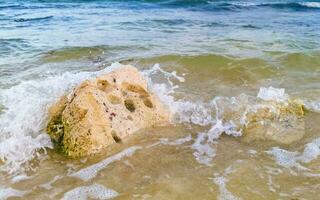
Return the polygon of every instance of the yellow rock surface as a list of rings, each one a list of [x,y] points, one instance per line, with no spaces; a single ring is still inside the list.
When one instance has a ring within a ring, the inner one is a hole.
[[[141,129],[149,127],[165,125],[170,122],[170,113],[159,100],[155,95],[148,91],[147,82],[137,69],[128,65],[94,79],[85,81],[69,95],[63,97],[54,105],[50,108],[49,113],[51,118],[47,127],[47,133],[51,136],[52,140],[63,152],[72,157],[79,157],[89,155],[97,152],[107,146],[116,142],[120,142],[125,137]]]

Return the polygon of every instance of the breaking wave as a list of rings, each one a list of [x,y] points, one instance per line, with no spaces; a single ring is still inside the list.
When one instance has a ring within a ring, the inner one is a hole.
[[[94,77],[100,74],[108,72],[123,65],[116,63],[100,71],[94,72],[66,73],[37,80],[27,81],[7,89],[1,91],[0,103],[4,106],[0,115],[0,158],[2,162],[0,170],[14,173],[20,170],[29,170],[33,168],[28,162],[33,159],[41,159],[47,148],[53,148],[50,139],[45,132],[45,128],[47,121],[47,113],[48,107],[56,101],[64,94],[83,81]],[[215,153],[216,140],[223,134],[237,137],[243,135],[243,129],[248,122],[247,116],[251,113],[255,113],[259,109],[265,107],[276,113],[278,111],[273,102],[286,103],[289,97],[285,90],[271,87],[267,88],[262,87],[256,96],[251,96],[246,94],[242,94],[236,97],[226,97],[220,96],[212,97],[212,100],[208,102],[198,101],[191,101],[187,99],[174,97],[179,86],[176,82],[184,82],[186,78],[178,75],[176,71],[170,72],[165,71],[157,64],[151,68],[142,72],[148,81],[150,87],[170,109],[172,113],[173,123],[181,123],[192,124],[203,127],[206,131],[200,132],[191,147],[198,162],[203,164],[210,165]]]
[[[176,72],[169,73],[162,70],[158,65],[154,65],[152,69],[145,71],[146,77],[148,77],[153,90],[159,95],[161,100],[169,107],[173,115],[173,119],[174,123],[182,123],[198,125],[206,128],[204,132],[200,132],[191,147],[195,151],[194,156],[199,163],[211,166],[212,164],[212,160],[216,154],[215,150],[217,143],[217,139],[223,134],[224,134],[236,137],[242,136],[246,127],[250,122],[250,117],[262,110],[267,110],[275,116],[280,116],[281,109],[281,105],[288,105],[291,100],[284,88],[264,87],[260,88],[256,96],[252,96],[245,94],[241,94],[235,97],[230,97],[216,96],[209,102],[202,102],[200,101],[194,102],[183,99],[174,99],[175,90],[179,88],[179,86],[173,84],[173,80],[184,82],[184,77],[178,76]],[[159,74],[159,73],[164,75],[167,81],[157,82],[159,83],[153,81],[152,77]],[[272,124],[272,126],[278,126],[277,131],[281,131],[281,124]],[[303,104],[299,100],[298,103]]]
[[[103,70],[96,72],[65,73],[63,74],[45,78],[38,80],[32,80],[23,82],[8,89],[4,89],[0,90],[0,102],[3,106],[0,116],[0,164],[0,170],[10,173],[14,173],[20,170],[29,170],[33,167],[27,162],[33,159],[37,159],[41,158],[41,152],[45,151],[46,148],[52,148],[52,144],[49,137],[45,132],[45,128],[47,121],[47,111],[49,106],[58,100],[61,96],[81,82],[87,79],[112,70],[120,66],[117,64],[113,64]]]

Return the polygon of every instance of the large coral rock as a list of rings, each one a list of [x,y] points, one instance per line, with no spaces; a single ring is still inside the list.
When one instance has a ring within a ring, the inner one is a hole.
[[[90,80],[84,82],[70,94],[61,98],[59,102],[52,106],[49,111],[51,118],[47,127],[47,132],[51,137],[53,142],[64,152],[68,155],[74,157],[78,157],[92,154],[109,145],[120,141],[127,136],[139,130],[144,128],[168,124],[170,120],[170,113],[159,100],[156,96],[148,91],[147,82],[137,69],[131,66],[124,66],[120,68],[99,77],[94,80]]]

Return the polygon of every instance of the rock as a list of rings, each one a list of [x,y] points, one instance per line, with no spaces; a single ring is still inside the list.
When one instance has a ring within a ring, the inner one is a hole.
[[[216,106],[218,109],[218,117],[222,122],[226,128],[226,133],[230,135],[241,135],[243,140],[250,142],[257,140],[262,140],[271,141],[282,144],[289,144],[299,140],[305,135],[305,115],[303,103],[298,100],[287,98],[282,101],[278,101],[273,99],[267,100],[242,94],[240,96],[232,98],[220,98],[215,101]]]
[[[253,112],[247,112],[246,119],[247,123],[244,127],[244,135],[247,140],[258,139],[271,140],[283,144],[289,144],[296,141],[300,140],[304,136],[305,132],[304,108],[302,103],[296,100],[290,100],[284,103],[269,101],[265,101]]]
[[[59,101],[49,109],[50,119],[47,127],[47,131],[55,145],[61,149],[66,155],[73,157],[79,157],[89,155],[97,152],[111,144],[119,142],[124,138],[143,128],[166,125],[170,122],[170,113],[154,94],[148,91],[147,82],[137,69],[131,66],[127,65],[94,79],[85,81],[70,94],[62,97]]]

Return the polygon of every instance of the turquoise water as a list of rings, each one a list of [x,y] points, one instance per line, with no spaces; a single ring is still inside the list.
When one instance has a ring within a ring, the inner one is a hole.
[[[111,52],[120,57],[126,57],[121,50],[130,48],[135,55],[146,55],[180,53],[188,54],[207,53],[253,57],[258,56],[268,56],[268,52],[296,52],[315,51],[319,50],[320,2],[296,1],[217,1],[184,1],[180,0],[156,1],[104,1],[6,1],[0,2],[0,18],[1,66],[6,69],[8,64],[19,63],[29,60],[41,54],[47,53],[51,50],[74,47],[88,47],[97,46],[108,50],[104,53]]]
[[[33,68],[32,63],[36,57],[48,54],[53,50],[75,47],[99,47],[104,54],[97,61],[125,59],[129,57],[144,56],[164,54],[196,54],[207,53],[251,57],[259,57],[270,59],[270,54],[277,52],[302,52],[319,51],[320,2],[298,1],[229,1],[184,1],[180,0],[156,1],[99,1],[6,1],[0,2],[0,45],[0,54],[1,74],[7,78],[17,71]]]
[[[118,194],[118,199],[308,199],[319,199],[320,156],[320,127],[318,122],[320,109],[320,1],[295,1],[291,0],[275,1],[255,0],[249,1],[205,0],[146,0],[142,1],[100,0],[92,1],[42,0],[0,1],[0,198],[47,199],[74,198],[72,194],[89,190],[99,190],[103,198]],[[111,147],[106,154],[91,158],[71,161],[54,151],[50,140],[45,132],[48,107],[82,81],[106,72],[111,64],[117,62],[135,65],[151,81],[150,85],[160,96],[163,102],[170,105],[178,118],[173,127],[144,131],[121,146]],[[227,106],[212,107],[212,103],[216,98],[229,99],[246,96],[255,100],[260,89],[271,87],[283,89],[290,97],[300,99],[308,111],[305,136],[300,140],[288,146],[266,141],[248,142],[241,137],[225,136],[226,128],[218,140],[210,141],[204,139],[216,124],[217,113],[226,111]],[[90,181],[73,180],[69,175],[110,158],[114,164],[104,167],[99,174]],[[133,145],[143,149],[129,158],[116,162],[111,157],[125,149],[131,151]],[[127,166],[136,168],[131,172]]]

